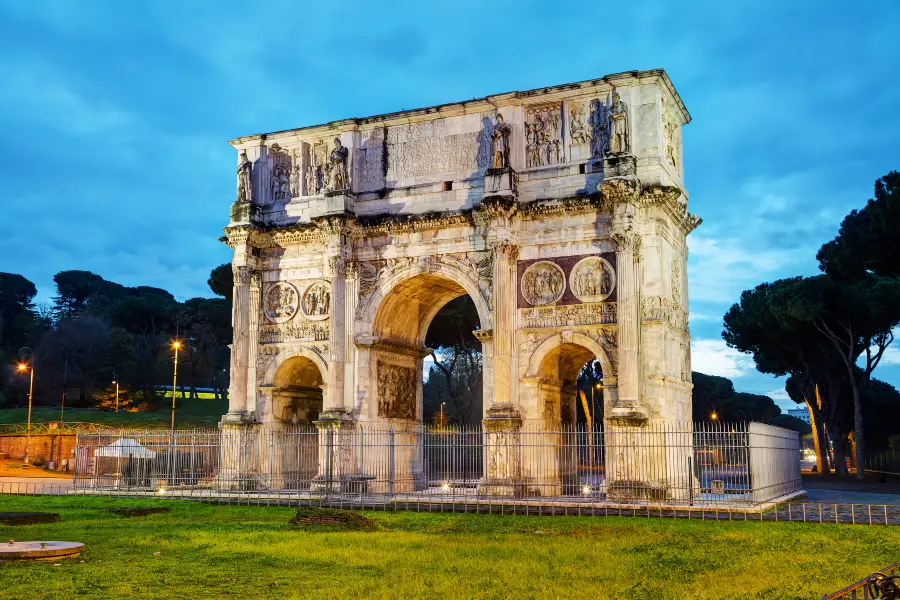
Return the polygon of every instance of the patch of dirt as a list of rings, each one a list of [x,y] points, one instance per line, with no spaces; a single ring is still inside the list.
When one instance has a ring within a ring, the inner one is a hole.
[[[374,522],[354,512],[334,509],[300,508],[297,513],[288,523],[311,528],[326,528],[332,530],[371,530],[375,528]]]
[[[39,467],[25,464],[20,460],[4,459],[0,459],[0,477],[33,477],[46,478],[51,477],[67,479],[72,479],[72,473],[64,473],[47,470],[43,466]]]
[[[0,512],[0,523],[7,525],[23,525],[47,523],[51,523],[60,521],[60,515],[56,513],[32,512]]]

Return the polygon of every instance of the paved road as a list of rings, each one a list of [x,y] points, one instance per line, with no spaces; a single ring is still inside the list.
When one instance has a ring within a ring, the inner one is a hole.
[[[807,489],[807,501],[812,502],[830,503],[851,504],[889,504],[900,505],[900,494],[890,493],[880,493],[853,491],[838,489],[817,488],[815,489]]]
[[[67,478],[23,477],[0,477],[0,493],[10,493],[29,494],[33,493],[50,494],[63,494],[73,489],[73,483],[71,479]]]

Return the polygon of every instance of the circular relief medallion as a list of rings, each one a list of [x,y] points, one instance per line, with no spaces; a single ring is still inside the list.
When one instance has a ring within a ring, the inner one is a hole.
[[[569,285],[574,296],[583,302],[601,302],[607,299],[615,288],[615,273],[611,264],[606,260],[600,257],[589,257],[581,260],[574,266],[569,277]]]
[[[299,307],[299,295],[295,286],[286,282],[278,282],[269,287],[265,295],[264,302],[264,313],[268,320],[274,323],[283,323],[292,319],[297,312]]]
[[[331,289],[330,283],[326,281],[316,281],[308,286],[304,292],[301,305],[303,314],[310,320],[319,320],[326,319],[330,315]]]
[[[560,300],[565,290],[565,276],[563,270],[553,262],[545,261],[540,261],[529,266],[522,275],[521,284],[522,295],[527,302],[534,306],[541,306],[555,303]]]

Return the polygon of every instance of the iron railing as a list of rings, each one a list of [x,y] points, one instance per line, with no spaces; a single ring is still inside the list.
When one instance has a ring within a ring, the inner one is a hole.
[[[795,432],[761,424],[668,424],[634,427],[589,428],[582,426],[549,428],[528,422],[517,428],[408,426],[399,428],[373,424],[304,426],[262,425],[238,429],[152,430],[109,430],[79,433],[76,448],[74,487],[80,490],[201,490],[255,494],[286,492],[303,498],[391,501],[437,499],[443,502],[530,500],[545,502],[569,501],[637,505],[711,505],[756,506],[800,491],[799,440]]]
[[[866,472],[900,476],[900,451],[896,450],[887,450],[867,457],[866,462]]]

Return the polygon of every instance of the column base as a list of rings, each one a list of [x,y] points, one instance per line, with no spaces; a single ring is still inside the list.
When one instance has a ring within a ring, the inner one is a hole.
[[[610,414],[606,419],[612,421],[616,424],[627,425],[640,425],[645,423],[649,418],[645,409],[635,400],[627,400],[620,399],[612,409]]]

